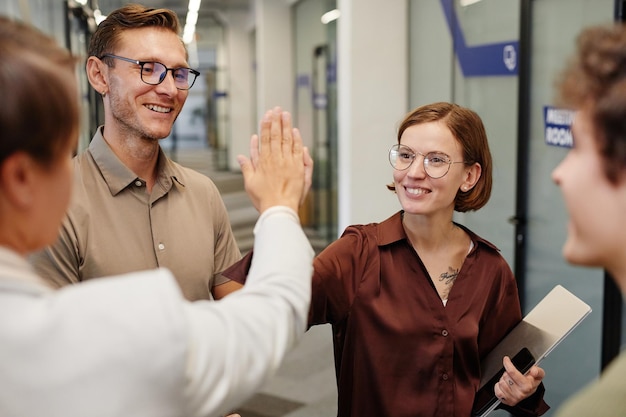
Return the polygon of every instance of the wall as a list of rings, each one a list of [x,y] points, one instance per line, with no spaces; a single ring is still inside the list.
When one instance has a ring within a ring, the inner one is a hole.
[[[341,14],[338,24],[338,104],[339,182],[338,191],[339,207],[338,232],[343,230],[348,224],[373,222],[383,220],[399,209],[396,197],[384,187],[392,180],[392,170],[387,159],[388,149],[395,141],[398,125],[407,110],[408,96],[407,2],[382,0],[339,0],[338,4]]]
[[[253,56],[255,48],[252,43],[254,39],[251,34],[254,26],[254,22],[250,13],[242,11],[231,11],[225,15],[227,25],[226,34],[226,50],[229,75],[228,92],[229,96],[230,134],[227,140],[230,144],[229,151],[229,169],[234,170],[240,170],[236,158],[238,154],[249,155],[249,139],[251,134],[257,131],[256,109],[253,77],[255,77]]]
[[[261,118],[266,110],[278,106],[288,109],[293,109],[293,87],[294,73],[292,39],[291,5],[285,1],[275,0],[255,0],[256,34],[257,110],[257,121]]]

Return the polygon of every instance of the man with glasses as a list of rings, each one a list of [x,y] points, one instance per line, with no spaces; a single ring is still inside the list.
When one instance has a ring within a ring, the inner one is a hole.
[[[90,84],[102,96],[104,108],[104,125],[98,128],[87,150],[75,158],[75,179],[73,200],[63,224],[60,237],[54,245],[32,257],[32,261],[39,273],[57,287],[94,278],[158,267],[168,267],[177,279],[186,298],[190,300],[220,298],[242,286],[222,277],[220,272],[241,257],[231,229],[226,209],[215,185],[209,178],[170,160],[161,149],[159,141],[169,135],[199,72],[189,67],[186,50],[179,36],[179,21],[174,12],[164,9],[151,9],[136,5],[128,5],[110,13],[93,34],[89,48],[86,69]]]

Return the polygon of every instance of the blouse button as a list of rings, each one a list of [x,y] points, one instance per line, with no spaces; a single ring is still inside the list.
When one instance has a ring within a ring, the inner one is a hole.
[[[136,186],[138,187],[142,186],[142,182],[140,180],[136,180],[135,183]]]
[[[164,250],[165,249],[165,245],[163,243],[159,243],[158,245],[158,249],[160,250]]]
[[[445,381],[447,381],[449,377],[447,373],[445,373],[442,375],[442,379]]]
[[[444,329],[442,332],[442,335],[445,337],[447,337],[449,333],[448,332],[448,331]]]

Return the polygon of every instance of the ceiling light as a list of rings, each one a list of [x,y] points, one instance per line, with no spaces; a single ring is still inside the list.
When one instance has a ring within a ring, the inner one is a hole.
[[[321,21],[323,24],[327,24],[339,18],[340,16],[340,12],[338,9],[334,9],[330,11],[321,16]]]
[[[201,4],[201,0],[190,0],[188,8],[188,12],[186,17],[185,26],[183,32],[183,41],[185,44],[189,44],[193,42],[196,29],[196,25],[198,18],[198,14]]]
[[[100,10],[101,9],[95,9],[93,13],[96,24],[97,25],[99,25],[102,21],[106,19],[107,16],[102,14]]]
[[[460,0],[460,5],[463,7],[469,6],[476,3],[480,2],[482,0]]]

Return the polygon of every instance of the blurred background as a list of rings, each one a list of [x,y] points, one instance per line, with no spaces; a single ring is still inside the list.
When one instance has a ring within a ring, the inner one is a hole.
[[[497,245],[515,273],[525,314],[558,283],[592,306],[594,313],[545,361],[547,401],[555,409],[566,398],[596,376],[622,347],[626,327],[621,295],[602,270],[570,267],[561,257],[561,246],[565,238],[567,215],[557,187],[550,181],[550,173],[571,146],[568,123],[555,123],[546,115],[561,111],[553,105],[553,85],[574,49],[576,35],[585,26],[624,19],[624,0],[142,0],[142,5],[174,9],[186,30],[181,34],[188,48],[190,65],[203,73],[196,82],[170,136],[161,145],[172,158],[211,177],[221,190],[240,246],[244,252],[250,249],[256,212],[247,201],[235,156],[248,153],[248,141],[264,111],[278,104],[292,113],[315,160],[315,175],[312,189],[300,216],[315,249],[319,251],[338,236],[348,224],[382,221],[400,208],[395,197],[385,186],[392,178],[386,152],[396,140],[397,126],[407,112],[420,104],[449,100],[476,110],[485,123],[494,160],[494,187],[490,203],[478,212],[458,214],[455,219]],[[279,375],[242,409],[243,417],[268,416],[334,416],[337,410],[330,328],[321,326],[311,329],[302,345],[289,357]],[[117,0],[6,0],[0,4],[0,13],[29,21],[52,35],[81,59],[78,72],[84,110],[80,148],[85,148],[102,119],[101,100],[88,84],[84,72],[86,48],[99,19],[128,2]]]

